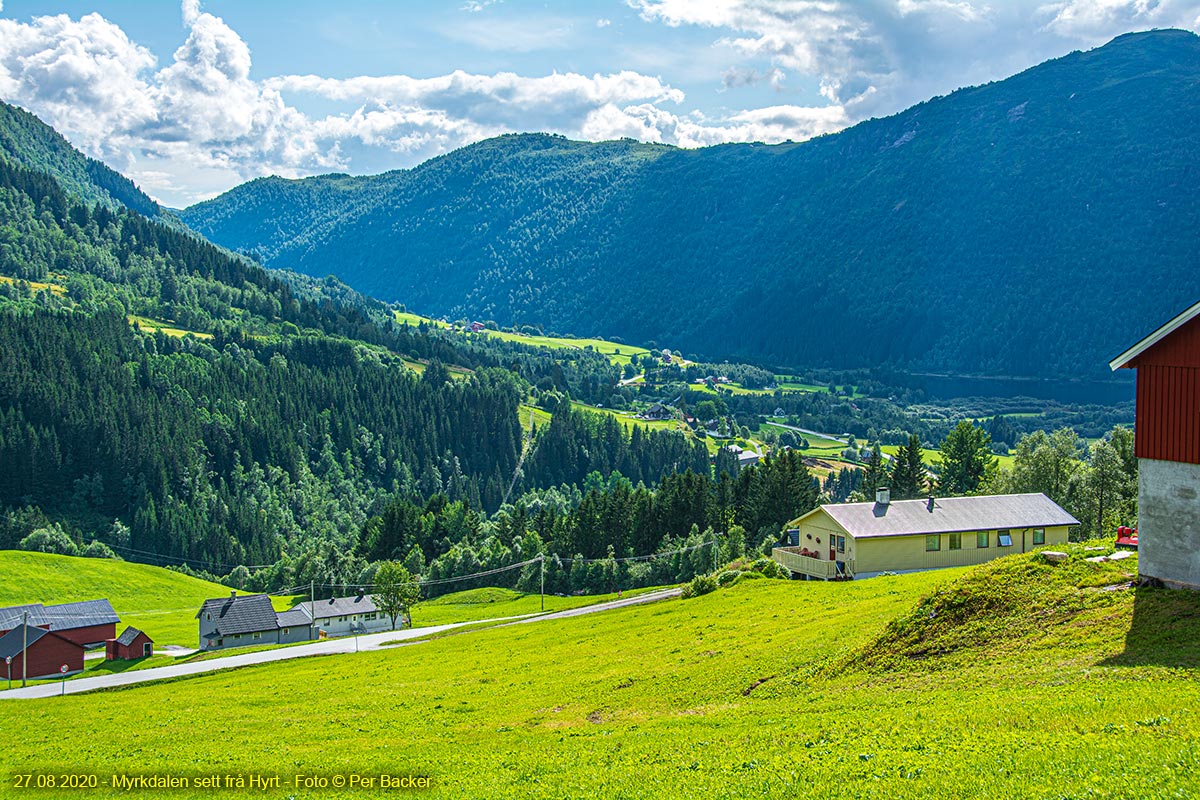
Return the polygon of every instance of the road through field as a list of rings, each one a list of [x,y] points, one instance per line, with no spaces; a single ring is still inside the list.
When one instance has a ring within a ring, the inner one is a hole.
[[[72,694],[113,688],[151,681],[184,677],[216,671],[311,656],[341,654],[380,649],[409,639],[413,645],[432,635],[468,626],[499,622],[509,624],[536,622],[594,613],[676,597],[680,592],[678,587],[559,612],[456,623],[340,638],[189,663],[66,681],[0,691],[0,700],[52,697],[63,693]]]

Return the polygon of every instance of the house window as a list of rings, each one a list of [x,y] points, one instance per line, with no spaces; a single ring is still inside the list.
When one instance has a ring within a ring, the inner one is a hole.
[[[845,536],[836,536],[836,548],[838,552],[845,552]]]
[[[239,634],[240,635],[235,635],[232,637],[233,639],[238,640],[240,639],[241,635]]]
[[[218,647],[223,646],[223,639],[217,639],[216,642],[216,646]]]
[[[990,547],[990,533],[987,531],[977,532],[977,548],[986,548]]]
[[[998,546],[1005,547],[1012,547],[1012,538],[1009,530],[999,530],[997,533]]]
[[[290,630],[289,628],[285,628],[282,630],[282,634],[286,636],[287,635],[288,635]]]
[[[927,552],[940,551],[940,535],[927,535],[925,548]]]
[[[207,621],[211,621],[212,617],[211,618],[211,613],[206,613],[206,619]]]
[[[261,633],[256,631],[253,635],[253,639],[257,640],[262,638],[261,637]]]
[[[951,533],[949,536],[949,541],[948,550],[962,550],[962,544],[961,533]]]
[[[1045,544],[1045,529],[1033,529],[1033,544],[1036,546]]]

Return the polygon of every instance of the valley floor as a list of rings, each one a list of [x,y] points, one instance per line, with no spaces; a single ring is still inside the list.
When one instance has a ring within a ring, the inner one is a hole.
[[[94,775],[110,784],[119,775],[280,776],[279,788],[131,792],[102,786],[74,796],[366,798],[381,791],[295,787],[297,773],[331,780],[386,774],[427,776],[431,786],[413,795],[435,797],[789,797],[1192,797],[1200,788],[1200,597],[1130,587],[1120,564],[1048,566],[1034,556],[1015,556],[972,570],[952,570],[836,584],[751,580],[703,597],[453,636],[413,647],[255,667],[112,692],[0,704],[0,726],[9,734],[0,765],[5,773]],[[53,792],[17,789],[8,777],[5,796],[56,797]]]

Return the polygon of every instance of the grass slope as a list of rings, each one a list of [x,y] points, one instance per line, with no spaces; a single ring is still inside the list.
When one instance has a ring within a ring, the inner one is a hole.
[[[118,635],[125,625],[132,625],[144,631],[160,646],[174,643],[195,648],[197,633],[195,615],[205,599],[227,595],[230,590],[226,587],[158,567],[113,560],[81,558],[19,551],[0,551],[0,606],[37,602],[48,604],[103,598],[108,598],[121,620]]]
[[[838,584],[754,580],[706,596],[584,617],[473,632],[412,647],[254,668],[116,692],[0,705],[0,723],[11,736],[0,763],[11,771],[281,774],[284,785],[261,796],[300,798],[370,796],[346,790],[297,790],[289,784],[294,774],[426,774],[433,779],[432,797],[789,797],[1191,797],[1200,760],[1200,597],[1157,590],[1107,589],[1124,583],[1128,563],[1094,566],[1075,560],[1058,576],[1033,556],[1014,556],[978,571],[951,570]],[[950,653],[914,652],[888,623],[926,618],[949,598],[991,593],[996,578],[1015,582],[1002,592],[1003,614],[989,601],[959,603],[962,624],[992,620],[988,636],[959,638]],[[866,647],[887,647],[892,663],[862,663]],[[244,792],[175,791],[173,797],[243,796]],[[119,791],[102,789],[88,796],[119,796]],[[1053,612],[1064,601],[1078,613]]]
[[[617,599],[616,593],[596,595],[561,597],[547,594],[543,600],[539,594],[524,594],[510,589],[498,588],[480,588],[451,594],[417,604],[412,613],[413,625],[422,627],[523,615],[563,611]],[[626,597],[656,590],[662,586],[624,592],[621,596]]]

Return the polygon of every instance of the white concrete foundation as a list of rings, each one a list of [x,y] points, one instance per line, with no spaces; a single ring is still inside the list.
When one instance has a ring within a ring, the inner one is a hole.
[[[1200,465],[1139,458],[1138,554],[1140,578],[1160,581],[1168,587],[1200,590]]]

